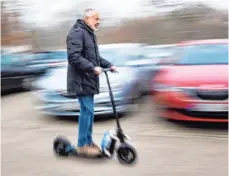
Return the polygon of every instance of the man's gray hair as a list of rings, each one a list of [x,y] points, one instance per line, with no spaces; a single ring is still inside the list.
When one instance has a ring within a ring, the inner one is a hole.
[[[93,12],[97,11],[95,9],[89,8],[85,10],[83,16],[85,18],[90,16],[94,13]]]

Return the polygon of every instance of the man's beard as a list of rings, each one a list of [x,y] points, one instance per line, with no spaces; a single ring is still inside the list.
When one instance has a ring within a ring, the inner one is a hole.
[[[95,27],[97,26],[94,26],[94,31],[98,31],[99,30],[99,26]]]

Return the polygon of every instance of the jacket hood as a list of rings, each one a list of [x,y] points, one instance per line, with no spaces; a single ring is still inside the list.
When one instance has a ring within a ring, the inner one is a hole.
[[[79,27],[84,29],[93,34],[94,34],[94,32],[82,19],[78,19],[75,24],[74,27],[75,28]]]

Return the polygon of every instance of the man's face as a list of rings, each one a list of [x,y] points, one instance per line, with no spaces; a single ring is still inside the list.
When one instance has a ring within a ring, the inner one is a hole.
[[[97,31],[100,23],[100,17],[98,13],[96,12],[92,12],[94,13],[90,16],[85,19],[87,20],[85,20],[88,25],[89,26],[95,31]]]

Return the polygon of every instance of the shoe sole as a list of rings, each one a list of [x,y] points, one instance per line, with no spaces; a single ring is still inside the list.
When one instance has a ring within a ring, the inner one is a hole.
[[[98,158],[103,157],[103,154],[102,153],[97,155],[91,155],[83,153],[81,153],[77,152],[77,150],[72,153],[74,156],[75,156],[87,158]]]

